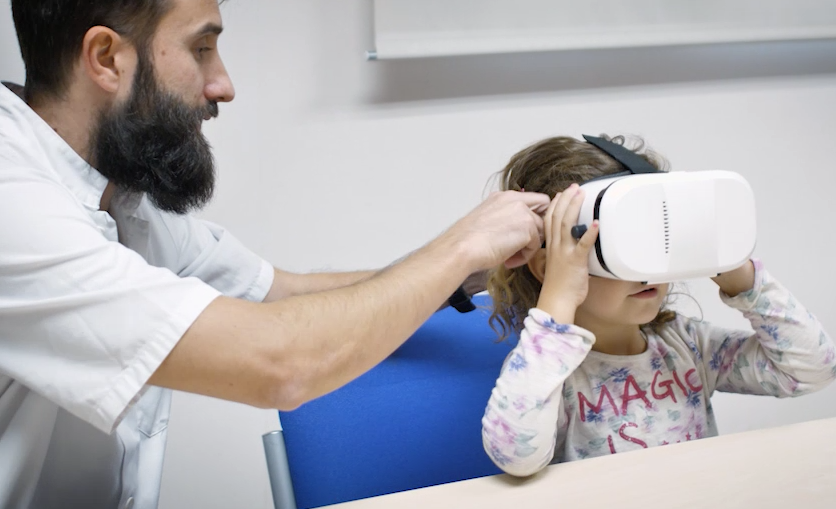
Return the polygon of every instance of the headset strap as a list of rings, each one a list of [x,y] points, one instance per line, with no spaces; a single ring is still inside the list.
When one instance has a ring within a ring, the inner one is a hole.
[[[448,300],[449,304],[461,313],[466,313],[477,309],[461,285],[450,297]]]
[[[659,170],[654,167],[643,158],[632,151],[623,146],[609,141],[599,137],[595,137],[583,134],[583,138],[589,143],[595,146],[617,161],[628,170],[631,174],[659,173]]]

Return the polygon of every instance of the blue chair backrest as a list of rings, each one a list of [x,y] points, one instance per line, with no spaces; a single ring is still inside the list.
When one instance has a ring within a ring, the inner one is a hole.
[[[399,349],[377,367],[340,389],[289,412],[280,412],[297,509],[305,509],[417,488],[500,473],[483,450],[481,435],[481,418],[503,362],[512,347],[510,340],[499,344],[488,322],[490,297],[481,295],[474,297],[477,310],[462,315],[450,307],[436,313]]]

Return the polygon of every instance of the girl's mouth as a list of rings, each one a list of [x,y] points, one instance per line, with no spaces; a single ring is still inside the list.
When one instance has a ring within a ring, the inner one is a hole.
[[[641,299],[647,299],[652,298],[657,296],[658,292],[657,288],[652,287],[630,295],[630,297],[633,297]]]

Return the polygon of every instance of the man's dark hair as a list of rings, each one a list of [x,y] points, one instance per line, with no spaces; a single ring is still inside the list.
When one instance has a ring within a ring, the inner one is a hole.
[[[129,40],[141,52],[148,51],[148,46],[161,19],[171,7],[171,0],[11,0],[12,14],[26,71],[25,92],[27,102],[41,96],[61,97],[67,89],[70,73],[82,47],[83,39],[88,30],[95,26],[106,26]]]

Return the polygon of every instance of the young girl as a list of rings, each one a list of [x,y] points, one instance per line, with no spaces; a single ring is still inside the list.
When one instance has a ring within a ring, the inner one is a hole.
[[[568,461],[717,436],[717,429],[709,399],[715,390],[782,397],[802,395],[823,388],[836,377],[836,352],[832,341],[812,315],[755,260],[712,279],[718,284],[722,300],[748,317],[755,332],[729,330],[677,315],[663,307],[669,287],[588,276],[587,260],[599,229],[595,223],[578,242],[570,234],[584,197],[577,183],[625,170],[618,162],[591,144],[566,137],[546,139],[516,154],[501,173],[501,189],[541,192],[554,197],[545,219],[546,246],[525,266],[515,269],[499,268],[493,271],[487,284],[494,303],[493,323],[498,323],[504,336],[519,331],[521,340],[506,359],[482,420],[484,448],[495,464],[508,473],[520,476],[532,475],[554,461]],[[657,157],[639,147],[636,152],[661,170]],[[623,137],[610,140],[623,145]]]

